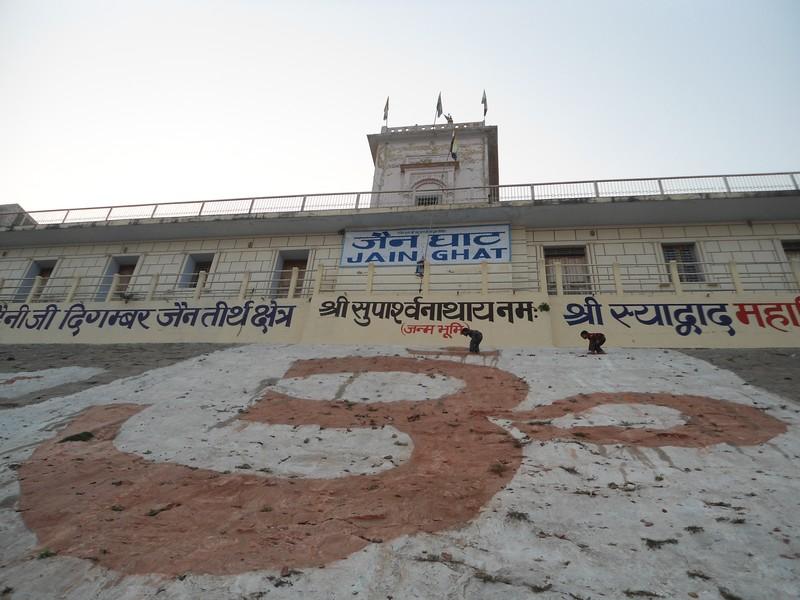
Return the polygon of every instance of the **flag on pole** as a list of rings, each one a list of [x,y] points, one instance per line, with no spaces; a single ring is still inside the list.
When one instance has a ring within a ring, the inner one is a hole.
[[[387,98],[384,109],[383,118],[384,121],[388,121],[389,102],[389,98],[387,95]]]
[[[483,93],[482,100],[481,102],[483,106],[483,112],[484,118],[485,118],[488,108],[486,93],[484,89]]]
[[[450,147],[450,154],[453,160],[457,160],[458,147],[457,142],[456,136],[456,132],[455,127],[452,133]]]
[[[438,96],[438,98],[436,108],[436,115],[437,117],[441,117],[443,112],[441,95],[441,91]]]

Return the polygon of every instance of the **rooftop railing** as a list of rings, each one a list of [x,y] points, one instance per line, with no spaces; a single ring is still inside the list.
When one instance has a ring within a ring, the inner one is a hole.
[[[0,228],[126,220],[232,216],[274,213],[402,207],[415,206],[414,191],[397,191],[333,193],[240,198],[183,202],[155,203],[29,211],[0,212]],[[508,202],[520,201],[538,204],[555,204],[566,201],[639,196],[663,197],[686,194],[737,194],[761,192],[800,192],[800,172],[780,172],[725,175],[555,182],[479,187],[447,188],[437,192],[441,205]]]
[[[445,123],[429,125],[400,126],[398,127],[382,127],[381,134],[387,133],[391,134],[396,133],[411,133],[437,131],[443,131],[448,133],[454,130],[480,128],[485,127],[485,122],[466,122],[462,123]]]

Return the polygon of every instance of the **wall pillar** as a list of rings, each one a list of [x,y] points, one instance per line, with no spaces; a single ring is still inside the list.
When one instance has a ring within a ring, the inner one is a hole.
[[[670,277],[675,293],[682,293],[682,285],[680,279],[677,262],[674,260],[670,260],[669,265]]]
[[[743,292],[743,288],[740,276],[735,261],[729,261],[728,266],[732,281],[734,290],[737,294]]]
[[[146,300],[149,301],[153,300],[159,282],[160,274],[152,274],[151,277],[151,281],[146,296]]]
[[[196,300],[200,298],[204,287],[206,283],[208,273],[205,271],[201,271],[198,273],[198,277],[193,297]]]
[[[38,275],[34,278],[34,282],[31,288],[25,301],[28,304],[32,303],[39,293],[43,285],[44,279]]]
[[[76,294],[81,281],[81,276],[77,276],[73,278],[73,281],[65,297],[64,302],[68,303],[72,302]]]
[[[245,272],[243,274],[239,292],[238,296],[239,300],[243,300],[246,298],[251,276],[251,272]]]
[[[612,270],[613,278],[615,293],[619,295],[623,295],[624,291],[621,274],[620,265],[616,262],[612,264]]]
[[[292,267],[290,281],[287,296],[287,298],[294,298],[296,290],[298,280],[299,276],[299,267]]]
[[[553,266],[555,275],[556,290],[556,294],[560,296],[563,295],[563,278],[562,265],[560,261],[553,262]]]
[[[316,270],[315,269],[316,276],[313,287],[313,295],[316,296],[320,294],[322,282],[324,278],[325,274],[325,266],[320,264]]]
[[[539,292],[547,296],[548,292],[548,285],[546,269],[546,265],[545,260],[541,259],[537,261],[537,266],[539,277]]]

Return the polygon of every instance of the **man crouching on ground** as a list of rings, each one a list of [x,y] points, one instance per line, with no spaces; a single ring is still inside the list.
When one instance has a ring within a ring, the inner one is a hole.
[[[470,340],[469,352],[474,353],[480,353],[479,346],[483,337],[481,332],[474,329],[465,328],[460,331],[461,335],[468,336]]]
[[[590,333],[584,330],[580,334],[583,339],[589,339],[589,346],[588,350],[589,354],[605,354],[605,350],[602,350],[602,345],[607,341],[603,333]]]

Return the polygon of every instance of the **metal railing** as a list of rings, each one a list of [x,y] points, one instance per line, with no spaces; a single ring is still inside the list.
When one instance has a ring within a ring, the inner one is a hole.
[[[127,220],[189,218],[264,214],[278,212],[298,212],[414,206],[414,191],[356,192],[275,196],[164,203],[155,203],[29,211],[0,212],[0,228]],[[641,196],[665,196],[688,194],[738,194],[760,192],[800,192],[800,172],[746,174],[554,182],[478,187],[449,188],[441,190],[440,204],[513,202],[554,203],[570,200]]]
[[[22,303],[67,301],[84,302],[124,302],[148,300],[181,300],[207,298],[299,298],[311,296],[314,285],[314,273],[303,269],[294,269],[259,272],[232,272],[152,274],[92,276],[87,275],[15,278],[0,279],[0,301]]]
[[[610,264],[606,265],[532,261],[519,263],[451,265],[426,265],[420,274],[415,267],[341,267],[321,265],[313,270],[295,268],[277,271],[255,272],[217,272],[193,274],[149,274],[98,276],[61,276],[0,279],[0,302],[33,303],[60,302],[121,302],[159,300],[220,299],[230,298],[249,299],[308,298],[319,293],[415,293],[444,292],[452,294],[533,292],[551,296],[601,294],[725,292],[800,292],[800,262],[722,263],[692,263]]]

